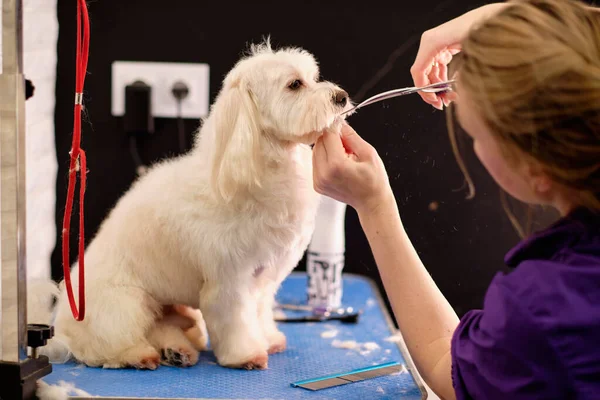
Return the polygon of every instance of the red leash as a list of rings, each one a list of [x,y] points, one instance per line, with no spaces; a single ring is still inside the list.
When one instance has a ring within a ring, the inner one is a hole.
[[[78,321],[83,321],[85,314],[84,254],[85,245],[84,228],[84,198],[86,186],[86,156],[84,151],[81,147],[81,115],[83,104],[83,92],[88,63],[90,30],[89,25],[89,17],[85,0],[77,0],[77,40],[74,124],[72,147],[70,153],[69,182],[63,223],[62,238],[62,250],[64,279],[70,305],[74,318]],[[76,304],[71,281],[69,253],[70,225],[73,205],[77,171],[80,175],[79,214],[79,252],[78,256],[79,274],[79,283],[78,292],[79,308]]]

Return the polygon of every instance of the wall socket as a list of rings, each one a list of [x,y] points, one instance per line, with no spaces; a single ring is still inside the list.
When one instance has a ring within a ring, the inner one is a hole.
[[[138,80],[144,82],[152,88],[151,103],[153,116],[163,118],[177,118],[177,103],[171,92],[173,85],[176,81],[183,81],[189,88],[189,94],[182,102],[181,112],[183,118],[199,119],[207,116],[209,111],[209,64],[183,63],[116,61],[112,65],[112,105],[111,110],[113,116],[123,116],[125,108],[125,87]]]

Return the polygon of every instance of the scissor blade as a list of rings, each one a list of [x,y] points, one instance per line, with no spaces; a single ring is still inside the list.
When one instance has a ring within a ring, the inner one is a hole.
[[[410,87],[390,90],[373,96],[357,105],[351,109],[341,113],[342,115],[352,111],[354,111],[365,106],[382,101],[392,98],[415,93],[422,91],[426,91],[432,93],[436,93],[446,91],[450,89],[451,85],[455,81],[447,81],[420,87]]]

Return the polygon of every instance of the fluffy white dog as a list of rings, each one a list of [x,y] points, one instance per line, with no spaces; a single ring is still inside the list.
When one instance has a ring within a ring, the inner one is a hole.
[[[155,368],[161,363],[186,366],[194,364],[207,341],[199,329],[183,330],[164,315],[165,306],[182,305],[201,310],[216,358],[221,365],[235,368],[262,369],[267,367],[268,354],[284,350],[287,340],[274,323],[272,311],[276,290],[302,257],[312,235],[318,200],[312,181],[311,145],[323,129],[334,124],[340,113],[351,107],[347,93],[332,83],[320,81],[318,65],[313,56],[302,49],[290,48],[274,51],[267,42],[250,48],[250,54],[241,59],[224,79],[222,88],[201,128],[193,149],[188,154],[158,164],[136,182],[111,212],[86,250],[86,293],[87,313],[84,322],[77,322],[72,318],[63,284],[57,306],[55,324],[56,340],[63,343],[76,359],[90,366]],[[79,271],[74,266],[71,279],[76,284]]]

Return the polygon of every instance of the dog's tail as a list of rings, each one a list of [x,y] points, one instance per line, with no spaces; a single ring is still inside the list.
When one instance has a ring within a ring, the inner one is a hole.
[[[53,280],[32,280],[27,282],[27,320],[28,324],[37,324],[52,325],[54,321],[55,308],[54,304],[59,295],[59,287]],[[59,335],[55,335],[51,340],[49,340],[46,346],[39,348],[39,353],[46,356],[54,363],[63,363],[72,359],[72,355],[68,348],[65,338]]]

